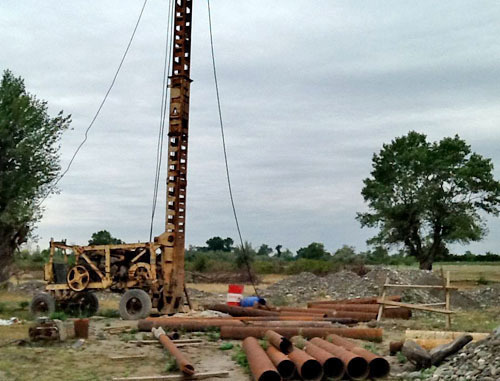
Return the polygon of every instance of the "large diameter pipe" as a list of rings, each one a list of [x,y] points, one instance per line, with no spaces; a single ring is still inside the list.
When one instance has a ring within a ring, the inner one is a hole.
[[[295,364],[289,359],[290,358],[272,345],[267,348],[266,352],[272,362],[276,367],[278,371],[282,378],[287,379],[292,378],[294,374],[296,369]]]
[[[366,298],[355,298],[349,299],[329,300],[313,301],[308,303],[308,305],[323,304],[377,304],[378,297],[370,297]],[[385,299],[387,300],[400,302],[402,299],[400,295],[394,295],[392,296],[386,296]]]
[[[339,358],[310,342],[307,342],[304,348],[305,352],[314,358],[322,365],[324,375],[330,380],[332,379],[337,380],[341,380],[345,372],[345,367],[343,361]]]
[[[247,322],[247,326],[267,326],[276,327],[274,326],[283,327],[323,327],[325,328],[332,327],[332,322],[328,321],[282,321],[279,320],[275,321],[251,321]]]
[[[329,305],[325,304],[321,304],[319,305],[312,305],[311,310],[317,312],[323,311],[327,313],[327,315],[329,311],[347,311],[360,312],[371,313],[378,314],[379,305],[369,304],[333,304]],[[383,312],[383,316],[387,318],[392,318],[409,319],[411,316],[411,309],[396,307],[398,308],[385,308]]]
[[[304,380],[320,380],[323,375],[323,369],[319,361],[314,358],[310,355],[303,351],[297,348],[293,348],[293,350],[287,355],[290,359],[295,365],[300,376]]]
[[[344,338],[334,334],[327,336],[327,340],[334,344],[342,347],[348,350],[361,356],[368,362],[370,371],[369,372],[369,376],[372,378],[379,378],[386,377],[390,372],[390,367],[389,363],[386,359],[358,346],[355,344]]]
[[[223,326],[244,327],[246,323],[236,320],[232,320],[222,321],[218,320],[210,321],[196,320],[188,321],[190,320],[181,321],[165,319],[160,321],[140,320],[138,322],[138,331],[149,331],[153,328],[161,327],[169,330],[174,329],[189,331],[202,331],[213,328],[219,328]]]
[[[272,330],[281,335],[288,338],[298,335],[308,338],[319,337],[325,337],[330,334],[336,334],[345,337],[380,342],[382,339],[383,329],[377,328],[339,328],[335,327],[329,328],[311,328],[289,327],[239,327],[223,326],[221,329],[221,339],[243,339],[250,336],[258,338],[263,338],[267,330]]]
[[[364,379],[368,376],[369,372],[369,368],[368,363],[364,358],[341,347],[328,342],[322,339],[318,338],[311,339],[311,343],[325,350],[335,356],[341,359],[343,363],[345,368],[345,372],[351,379],[358,380]]]
[[[279,314],[278,312],[259,309],[247,307],[243,307],[231,306],[224,304],[216,304],[214,305],[206,306],[206,309],[217,311],[221,312],[226,313],[232,316],[278,316]]]
[[[271,344],[282,352],[286,354],[287,354],[292,351],[293,347],[292,343],[286,338],[276,332],[272,330],[267,330],[264,335],[264,336],[269,342]]]
[[[340,319],[344,318],[349,319],[354,319],[360,321],[368,321],[376,319],[377,315],[377,312],[345,311],[341,311],[333,310],[334,306],[326,306],[326,305],[319,308],[312,308],[304,309],[306,308],[286,307],[280,307],[279,311],[283,314],[288,313],[306,313],[309,311],[313,313],[320,314],[325,314],[329,318],[333,318]]]
[[[305,309],[302,311],[282,311],[284,310],[278,311],[271,311],[279,314],[279,316],[303,316],[320,317],[324,318],[327,317],[328,313],[324,311],[313,311],[305,310]]]
[[[252,375],[256,381],[281,381],[281,377],[276,368],[270,359],[254,337],[248,337],[242,342],[242,347],[246,355]]]
[[[153,328],[152,331],[153,334],[159,341],[168,352],[174,357],[179,368],[183,373],[189,376],[194,374],[194,367],[191,362],[175,345],[167,336],[162,328]]]

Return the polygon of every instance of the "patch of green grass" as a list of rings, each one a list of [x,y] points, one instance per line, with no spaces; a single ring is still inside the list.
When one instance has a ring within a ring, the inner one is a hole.
[[[396,355],[397,359],[399,363],[403,364],[407,362],[407,359],[405,355],[401,352],[397,352]]]
[[[133,334],[130,332],[125,332],[120,334],[120,340],[126,342],[133,341],[131,340],[136,340],[135,333]]]
[[[245,353],[240,345],[237,345],[232,355],[232,360],[234,361],[244,369],[246,373],[249,373],[249,366],[247,357]]]
[[[373,353],[378,355],[377,350],[377,349],[374,345],[370,343],[367,343],[363,345],[363,348]]]
[[[0,313],[4,313],[6,312],[8,308],[7,307],[7,303],[5,302],[0,302]]]
[[[61,311],[55,311],[49,315],[50,319],[55,320],[60,320],[64,321],[67,320],[68,317],[65,312]]]
[[[259,339],[259,343],[261,347],[265,350],[267,350],[267,349],[269,345],[268,341],[264,339],[260,340]]]
[[[172,355],[166,353],[165,355],[166,359],[165,364],[165,371],[168,372],[178,371],[179,369],[178,365],[174,356],[170,356]]]
[[[208,341],[215,342],[219,340],[220,338],[220,330],[217,328],[212,328],[206,331],[207,339]]]
[[[477,281],[477,284],[480,285],[488,285],[490,282],[482,275],[481,274]]]
[[[104,310],[99,310],[97,314],[98,316],[102,316],[108,318],[119,318],[120,316],[119,311],[118,311],[114,309],[102,309]]]
[[[218,347],[220,348],[219,349],[224,351],[227,350],[233,349],[234,345],[231,343],[224,343]]]
[[[24,310],[25,309],[29,306],[30,302],[28,301],[22,301],[18,303],[19,307],[19,308]]]

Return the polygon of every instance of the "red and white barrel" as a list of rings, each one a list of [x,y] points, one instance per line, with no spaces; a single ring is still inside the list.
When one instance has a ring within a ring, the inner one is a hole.
[[[229,285],[228,288],[227,301],[227,305],[238,306],[239,306],[241,301],[243,297],[244,285]]]

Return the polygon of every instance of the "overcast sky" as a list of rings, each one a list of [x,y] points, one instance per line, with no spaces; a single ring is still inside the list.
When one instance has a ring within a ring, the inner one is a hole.
[[[363,178],[369,176],[372,155],[393,138],[414,130],[427,134],[431,141],[458,134],[472,145],[473,150],[494,160],[496,179],[500,178],[500,7],[499,1],[274,0],[212,0],[212,15],[229,159],[236,204],[244,238],[257,246],[263,243],[297,249],[314,241],[321,242],[332,252],[346,243],[365,250],[365,241],[375,232],[361,228],[355,218],[356,212],[366,210],[360,193]],[[46,247],[50,237],[84,245],[94,231],[104,229],[129,242],[148,240],[154,176],[156,138],[159,125],[163,56],[168,0],[150,0],[125,64],[109,99],[68,175],[60,183],[61,193],[47,200],[45,216],[37,228],[40,246]],[[29,91],[48,101],[51,114],[62,109],[73,116],[72,129],[63,136],[61,153],[63,168],[77,147],[112,78],[131,33],[143,0],[64,1],[4,0],[0,2],[0,70],[8,68],[24,78]],[[213,235],[237,237],[228,197],[211,65],[206,0],[194,0],[189,174],[187,221],[187,244],[200,245]],[[500,221],[492,217],[488,221],[490,233],[482,242],[454,249],[500,252]],[[162,232],[164,216],[164,187],[155,225],[155,235]]]

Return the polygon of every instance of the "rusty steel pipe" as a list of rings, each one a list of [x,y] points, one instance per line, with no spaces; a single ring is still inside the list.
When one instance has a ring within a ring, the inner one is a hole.
[[[318,312],[306,310],[305,309],[302,311],[271,311],[276,313],[280,316],[305,316],[320,317],[324,318],[327,317],[327,312],[323,311],[318,311]]]
[[[314,358],[302,350],[294,347],[292,351],[287,355],[290,359],[295,365],[298,373],[303,380],[320,380],[323,375],[323,369],[319,361]]]
[[[333,334],[328,336],[327,335],[327,340],[334,344],[342,347],[348,350],[361,356],[368,362],[370,371],[369,370],[369,374],[371,378],[379,378],[386,377],[390,372],[390,367],[389,363],[386,359],[358,346],[350,341],[337,335]]]
[[[282,327],[314,327],[319,328],[323,327],[325,328],[332,327],[332,322],[326,321],[281,321],[252,321],[246,322],[248,326],[259,326]]]
[[[286,338],[276,332],[272,330],[267,330],[264,335],[264,336],[269,342],[271,344],[285,354],[287,354],[292,351],[293,347],[292,343]]]
[[[292,378],[294,374],[296,369],[295,364],[289,359],[290,358],[272,345],[267,348],[266,352],[270,359],[276,367],[278,371],[282,378],[287,379]]]
[[[311,343],[323,349],[342,360],[345,370],[345,374],[352,379],[357,380],[365,379],[369,373],[369,369],[368,362],[364,358],[341,347],[328,342],[322,339],[318,338],[311,339]]]
[[[248,337],[242,342],[242,347],[247,357],[250,369],[253,376],[256,381],[281,381],[281,377],[276,368],[270,359],[254,337]]]
[[[396,353],[401,352],[404,342],[405,341],[394,341],[389,343],[389,347],[390,355],[396,355]]]
[[[308,308],[310,304],[311,305],[320,304],[377,304],[378,297],[369,297],[367,298],[356,298],[348,299],[330,300],[312,301],[308,303]],[[385,299],[387,300],[400,302],[402,299],[400,295],[393,295],[391,296],[386,296]]]
[[[192,319],[180,320],[171,320],[165,317],[165,319],[156,321],[146,320],[138,320],[138,331],[149,331],[153,328],[161,327],[169,330],[172,329],[179,329],[187,331],[201,331],[213,328],[219,328],[223,326],[230,326],[243,327],[247,325],[241,321],[229,319],[225,321],[217,320],[208,320],[208,321]]]
[[[311,342],[307,342],[304,348],[305,352],[317,360],[322,366],[324,375],[330,380],[332,379],[337,380],[341,380],[345,372],[345,367],[343,361],[329,352],[319,347]]]
[[[276,320],[285,321],[330,321],[322,316],[318,315],[281,315],[281,314],[277,316],[273,316],[243,317],[231,317],[228,319],[236,319],[242,321],[246,321],[250,322],[255,321],[278,321]]]
[[[226,313],[232,316],[278,316],[279,314],[278,312],[259,309],[247,307],[229,306],[225,304],[216,304],[214,305],[206,306],[206,309],[208,309],[221,312]]]
[[[331,328],[311,328],[289,327],[239,327],[223,326],[221,329],[221,339],[243,339],[250,336],[258,338],[263,338],[267,330],[272,330],[285,337],[290,338],[293,336],[300,335],[306,338],[321,337],[325,337],[330,334],[335,334],[346,337],[371,341],[376,341],[380,342],[382,339],[383,329],[377,328],[339,328],[335,327]]]
[[[316,312],[322,311],[328,313],[328,311],[354,311],[359,312],[378,313],[379,306],[374,304],[333,304],[329,305],[325,304],[321,304],[319,305],[312,305],[310,309]],[[411,310],[406,308],[397,307],[395,308],[385,308],[383,312],[383,316],[389,318],[394,318],[409,319],[411,316]]]
[[[350,319],[355,319],[359,321],[368,321],[376,319],[378,310],[377,312],[344,311],[333,310],[334,307],[325,306],[320,308],[312,308],[304,309],[306,308],[286,307],[280,307],[280,311],[282,314],[287,313],[306,313],[310,311],[317,314],[325,314],[329,318],[335,318],[339,320],[343,318]]]
[[[191,362],[176,346],[167,336],[162,328],[153,328],[152,331],[153,334],[170,354],[175,357],[177,365],[181,371],[185,374],[189,376],[194,374],[194,367]]]

